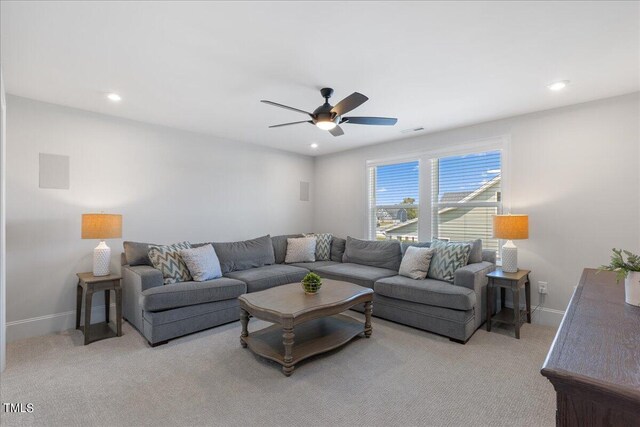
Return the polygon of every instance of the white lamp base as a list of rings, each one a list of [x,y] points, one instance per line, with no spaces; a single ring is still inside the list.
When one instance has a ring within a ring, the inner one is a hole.
[[[106,276],[110,274],[110,270],[111,250],[104,241],[101,241],[98,246],[94,249],[93,258],[93,276]]]
[[[518,271],[517,262],[517,248],[511,240],[508,240],[502,247],[502,272],[514,273]]]

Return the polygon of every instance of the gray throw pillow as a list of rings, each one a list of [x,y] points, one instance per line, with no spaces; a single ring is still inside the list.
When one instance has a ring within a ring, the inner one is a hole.
[[[361,240],[353,238],[348,236],[343,257],[343,263],[353,263],[394,270],[398,271],[402,257],[400,243],[396,240],[375,241]]]
[[[136,242],[128,241],[124,241],[123,244],[125,255],[126,260],[128,265],[132,266],[143,265],[153,266],[148,254],[149,248],[151,246],[157,246],[159,245],[148,243]]]
[[[212,244],[220,262],[222,273],[225,274],[234,271],[239,271],[274,264],[275,260],[274,249],[270,235],[266,235],[254,239],[236,242],[213,242]]]
[[[149,247],[149,257],[154,267],[162,272],[165,285],[193,280],[188,269],[180,254],[181,249],[190,249],[192,245],[188,242],[175,243],[177,244],[159,246],[155,245]]]
[[[306,237],[316,237],[316,246],[315,261],[325,261],[330,260],[331,256],[331,249],[332,235],[329,233],[310,233],[303,235]]]
[[[218,258],[212,245],[208,244],[194,248],[180,250],[180,255],[187,266],[190,273],[194,281],[200,282],[222,277],[221,267]]]
[[[317,241],[315,237],[303,237],[301,238],[291,238],[287,239],[287,251],[285,259],[285,263],[315,262],[316,247]]]
[[[421,280],[426,278],[432,257],[436,250],[437,249],[413,246],[408,246],[405,252],[399,269],[399,275],[405,276],[412,279]]]
[[[338,238],[334,236],[332,238],[330,254],[330,260],[336,262],[342,262],[346,243],[346,239]]]
[[[438,240],[434,240],[431,245],[431,248],[435,249],[428,272],[428,277],[435,279],[453,283],[455,271],[467,264],[471,247],[471,243],[451,242],[446,242]]]

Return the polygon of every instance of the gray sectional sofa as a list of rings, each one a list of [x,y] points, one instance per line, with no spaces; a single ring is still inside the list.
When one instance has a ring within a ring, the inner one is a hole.
[[[125,242],[125,251],[122,257],[123,315],[154,347],[171,339],[240,319],[237,296],[247,292],[254,292],[293,282],[300,282],[307,273],[312,271],[325,278],[347,281],[374,289],[374,316],[446,336],[457,342],[465,343],[486,318],[486,273],[495,270],[495,251],[482,251],[479,241],[474,245],[469,264],[457,270],[453,284],[432,279],[416,280],[397,275],[405,246],[396,241],[364,241],[350,238],[346,240],[334,237],[331,244],[330,260],[305,263],[284,264],[288,238],[303,235],[285,235],[274,237],[266,236],[242,242],[212,243],[220,261],[223,277],[205,282],[187,282],[163,286],[163,274],[152,266],[147,254],[149,243]],[[430,243],[419,243],[426,247]]]

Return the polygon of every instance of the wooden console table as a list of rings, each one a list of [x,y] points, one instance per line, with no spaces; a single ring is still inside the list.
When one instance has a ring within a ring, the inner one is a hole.
[[[585,269],[558,331],[541,372],[553,385],[557,394],[556,422],[558,426],[640,426],[640,308],[624,303],[624,283],[616,283],[615,274],[611,272],[596,273],[596,269]]]

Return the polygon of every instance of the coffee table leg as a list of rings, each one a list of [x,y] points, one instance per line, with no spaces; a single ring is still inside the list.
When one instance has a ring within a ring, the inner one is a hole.
[[[371,336],[372,332],[372,324],[371,322],[372,310],[373,303],[370,301],[364,303],[365,316],[364,335],[367,339]]]
[[[242,326],[241,339],[240,338],[241,345],[244,349],[248,346],[247,345],[243,338],[249,337],[248,336],[248,329],[249,313],[243,309],[240,309],[240,318]]]
[[[293,361],[292,353],[294,341],[295,336],[293,332],[293,328],[283,328],[283,343],[285,352],[284,357],[284,364],[289,364]],[[286,376],[290,376],[294,370],[294,366],[283,366],[283,372]]]

